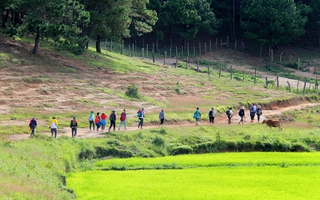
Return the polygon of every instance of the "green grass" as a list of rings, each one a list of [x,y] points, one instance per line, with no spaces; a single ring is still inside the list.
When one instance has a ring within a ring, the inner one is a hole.
[[[112,163],[123,163],[127,166],[132,165],[136,167],[150,165],[154,166],[157,170],[104,171],[90,171],[73,174],[68,177],[68,186],[74,190],[78,199],[213,199],[262,199],[266,197],[270,199],[316,199],[320,198],[319,194],[310,194],[310,190],[316,191],[319,187],[315,183],[320,178],[319,157],[319,153],[288,154],[278,153],[230,153],[226,154],[215,154],[154,158],[113,159],[109,161],[101,161]],[[161,170],[161,165],[183,166],[184,169],[175,169]]]

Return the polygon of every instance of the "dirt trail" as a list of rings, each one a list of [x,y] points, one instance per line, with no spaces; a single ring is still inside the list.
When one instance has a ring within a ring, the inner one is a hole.
[[[299,105],[280,108],[275,108],[278,110],[263,110],[263,114],[262,119],[274,116],[278,116],[287,111],[294,110],[298,110],[306,108],[320,105],[320,103],[305,103]],[[77,138],[96,138],[105,137],[102,131],[96,132],[98,131],[91,131],[86,128],[78,128]],[[11,141],[15,141],[25,139],[30,139],[29,134],[17,134],[13,135],[7,136],[6,140]],[[220,126],[227,125],[227,118],[223,113],[215,118],[215,126]],[[69,127],[64,127],[58,131],[58,137],[67,136],[71,137],[71,131]],[[171,124],[166,125],[163,127],[183,127],[190,126],[190,127],[194,126],[194,122],[189,122],[191,123]],[[116,132],[123,132],[139,130],[137,126],[132,127],[127,127],[127,131],[122,127],[120,131],[118,131],[118,127],[116,127]],[[237,124],[241,118],[237,115],[237,111],[232,119],[232,124]],[[249,114],[247,108],[246,113],[245,124],[250,124]],[[146,125],[142,129],[160,128],[156,125]],[[207,126],[210,124],[205,120],[200,121],[200,126]],[[49,131],[45,133],[35,133],[38,134],[42,134],[50,136]],[[109,128],[107,126],[106,130]]]

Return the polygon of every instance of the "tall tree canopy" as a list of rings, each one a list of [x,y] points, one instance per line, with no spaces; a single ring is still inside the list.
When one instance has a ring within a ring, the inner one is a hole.
[[[76,51],[81,51],[84,38],[78,37],[80,30],[78,26],[81,23],[87,22],[89,19],[89,13],[85,11],[83,5],[76,0],[15,0],[15,4],[12,9],[13,13],[18,13],[18,18],[21,20],[14,20],[21,22],[17,25],[12,24],[8,26],[8,32],[12,35],[24,35],[27,33],[35,36],[35,43],[33,51],[33,54],[37,54],[40,38],[50,38],[67,48],[76,48]]]
[[[287,43],[297,38],[305,33],[304,26],[307,21],[307,17],[301,15],[301,11],[296,5],[293,0],[245,0],[241,6],[242,16],[242,27],[245,31],[244,36],[257,42],[261,45],[267,44],[271,46],[276,47],[281,43]]]

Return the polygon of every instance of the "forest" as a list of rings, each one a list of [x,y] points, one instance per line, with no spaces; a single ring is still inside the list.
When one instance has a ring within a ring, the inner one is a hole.
[[[257,45],[275,48],[280,45],[288,45],[301,37],[308,38],[313,46],[320,46],[320,0],[314,0],[182,0],[0,0],[0,9],[2,14],[0,28],[1,32],[12,37],[19,37],[28,36],[34,39],[33,54],[37,54],[40,40],[51,40],[59,47],[80,54],[88,47],[89,38],[96,41],[96,52],[101,52],[101,41],[110,40],[121,43],[124,41],[137,40],[156,41],[156,45],[171,45],[178,42],[185,47],[187,42],[193,39],[199,39],[207,37],[227,36],[232,40],[242,40],[249,41]]]

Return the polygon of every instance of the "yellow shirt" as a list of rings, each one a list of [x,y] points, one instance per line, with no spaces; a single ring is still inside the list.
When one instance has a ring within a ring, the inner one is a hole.
[[[49,127],[52,128],[58,128],[58,120],[56,119],[52,119],[49,123]]]

